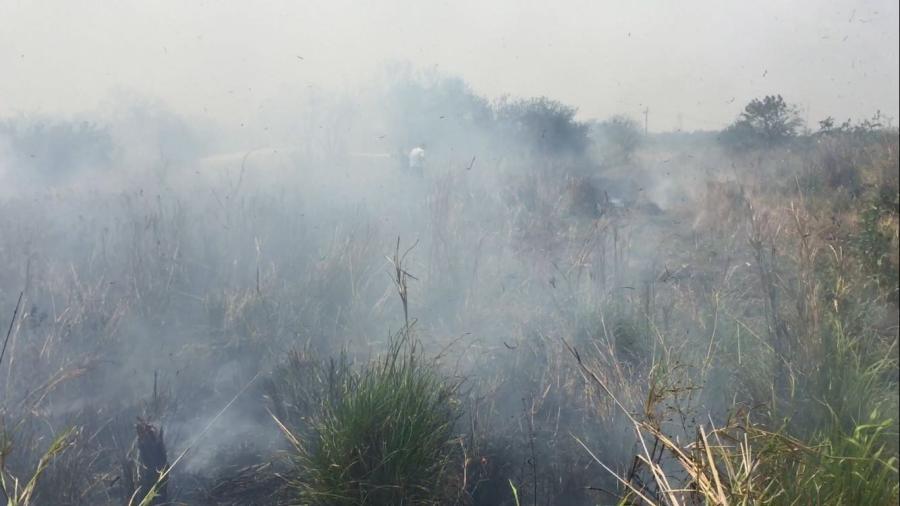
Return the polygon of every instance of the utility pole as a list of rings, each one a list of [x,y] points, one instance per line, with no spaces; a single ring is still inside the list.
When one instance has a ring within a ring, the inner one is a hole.
[[[645,136],[649,135],[648,134],[648,123],[649,107],[646,107],[644,111],[643,110],[644,118]]]

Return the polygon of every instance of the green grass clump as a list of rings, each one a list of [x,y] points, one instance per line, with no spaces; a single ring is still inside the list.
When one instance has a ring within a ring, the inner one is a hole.
[[[453,425],[458,417],[454,394],[457,386],[440,375],[432,363],[423,361],[413,341],[405,333],[391,345],[389,353],[367,364],[361,371],[340,378],[340,394],[326,401],[312,424],[312,436],[309,442],[294,440],[298,453],[299,476],[296,483],[302,504],[327,505],[427,505],[441,503],[448,486],[453,449]]]
[[[10,474],[5,465],[6,461],[6,455],[10,449],[9,436],[4,431],[0,436],[3,442],[3,449],[0,453],[0,497],[5,498],[8,506],[28,506],[34,503],[33,499],[36,494],[38,481],[55,459],[67,449],[70,445],[75,429],[71,428],[56,437],[39,459],[30,479],[24,483]]]
[[[888,448],[887,442],[892,436],[893,420],[881,416],[876,412],[872,412],[870,422],[858,424],[849,434],[837,427],[830,433],[815,436],[810,447],[800,449],[783,447],[775,445],[763,450],[767,465],[762,465],[762,471],[770,478],[771,504],[796,504],[799,499],[808,504],[831,505],[857,504],[880,505],[894,505],[900,498],[900,485],[898,479],[897,459]]]

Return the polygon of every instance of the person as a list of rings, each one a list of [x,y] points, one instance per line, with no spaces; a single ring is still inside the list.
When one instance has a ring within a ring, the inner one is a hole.
[[[425,155],[426,157],[425,149],[425,145],[420,143],[410,151],[408,156],[409,162],[409,169],[411,173],[417,176],[424,176]]]

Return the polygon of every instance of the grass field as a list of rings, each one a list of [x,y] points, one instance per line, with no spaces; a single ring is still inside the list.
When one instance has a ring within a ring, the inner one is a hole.
[[[2,437],[0,475],[9,505],[204,504],[424,505],[769,504],[898,504],[898,137],[896,128],[800,136],[787,145],[733,153],[706,138],[693,142],[651,137],[628,159],[603,166],[531,156],[434,165],[423,179],[399,176],[387,160],[361,159],[303,171],[304,160],[253,173],[232,169],[171,180],[158,174],[138,175],[121,188],[59,187],[0,200],[0,308],[9,329],[0,363]]]

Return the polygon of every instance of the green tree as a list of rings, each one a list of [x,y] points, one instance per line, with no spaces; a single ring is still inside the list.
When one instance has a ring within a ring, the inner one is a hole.
[[[754,99],[747,104],[737,120],[724,131],[721,139],[727,146],[737,149],[746,149],[762,147],[767,148],[783,144],[796,136],[803,123],[798,114],[797,107],[787,103],[781,95],[770,95],[760,99]]]
[[[528,148],[533,154],[550,157],[583,157],[590,143],[587,125],[575,119],[577,109],[545,97],[515,100],[502,100],[495,105],[496,121],[512,141]]]

